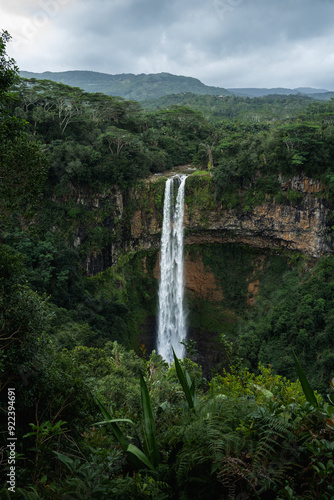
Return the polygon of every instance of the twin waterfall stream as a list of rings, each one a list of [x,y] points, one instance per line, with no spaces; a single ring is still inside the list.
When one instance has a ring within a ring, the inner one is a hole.
[[[180,342],[186,339],[186,325],[184,307],[183,259],[183,228],[185,184],[187,176],[184,175],[170,178],[166,181],[163,214],[163,222],[161,244],[160,268],[159,305],[157,346],[158,353],[170,364],[173,360],[172,347],[178,358],[184,358],[184,347]],[[174,189],[179,184],[175,203]]]

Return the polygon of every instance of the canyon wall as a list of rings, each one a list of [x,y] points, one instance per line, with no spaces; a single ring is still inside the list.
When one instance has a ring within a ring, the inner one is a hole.
[[[274,284],[286,271],[290,254],[302,254],[314,259],[333,252],[332,242],[331,205],[320,182],[300,177],[281,182],[281,204],[268,195],[261,204],[250,204],[230,209],[222,203],[216,203],[212,179],[209,175],[194,175],[187,178],[184,226],[185,230],[185,292],[188,309],[188,338],[195,340],[201,355],[200,363],[206,367],[226,362],[219,340],[218,332],[234,337],[239,319],[243,313],[254,305],[262,283],[268,280]],[[155,176],[135,188],[124,192],[114,186],[99,196],[92,197],[88,192],[79,192],[76,197],[76,203],[83,205],[89,214],[90,227],[78,224],[72,244],[82,251],[87,275],[92,276],[110,267],[123,267],[134,255],[141,261],[142,271],[151,283],[149,292],[150,312],[143,321],[138,342],[144,344],[150,350],[155,348],[156,317],[153,311],[156,307],[157,283],[159,276],[159,253],[163,213],[164,188],[166,179],[162,176]],[[100,244],[92,245],[89,240],[91,232],[99,229],[107,236]]]
[[[333,245],[331,241],[330,204],[326,198],[322,184],[318,181],[301,177],[296,177],[287,181],[281,180],[282,193],[295,193],[293,202],[287,198],[281,203],[277,203],[273,197],[268,196],[261,204],[256,206],[230,209],[215,200],[212,178],[208,176],[191,176],[187,179],[184,229],[185,227],[185,245],[238,243],[257,248],[268,249],[285,249],[298,252],[316,258],[333,252]],[[107,192],[93,198],[87,193],[78,193],[76,201],[95,213],[96,226],[100,225],[109,234],[107,243],[89,252],[84,263],[88,275],[93,275],[117,263],[120,257],[126,253],[134,253],[140,250],[159,249],[160,244],[165,177],[153,177],[125,193],[115,186]],[[82,227],[78,227],[72,244],[78,248],[87,238],[87,231]]]
[[[198,182],[196,188],[192,187],[191,176],[187,181],[186,190],[193,192],[187,196],[185,211],[185,244],[240,243],[259,248],[284,248],[297,251],[316,258],[333,251],[329,236],[330,229],[328,219],[330,212],[329,204],[323,195],[323,187],[320,182],[300,177],[291,179],[285,182],[281,181],[283,193],[292,191],[298,194],[298,201],[292,202],[287,200],[283,203],[278,203],[268,197],[261,205],[246,209],[228,209],[221,204],[214,202],[214,194],[211,184],[211,178],[205,177]],[[131,219],[131,233],[132,241],[145,249],[157,244],[155,236],[159,235],[161,230],[161,220],[151,200],[148,213],[139,206]],[[147,186],[146,200],[150,200],[150,187]],[[201,200],[201,188],[205,194],[205,201]],[[212,200],[208,200],[211,194]]]

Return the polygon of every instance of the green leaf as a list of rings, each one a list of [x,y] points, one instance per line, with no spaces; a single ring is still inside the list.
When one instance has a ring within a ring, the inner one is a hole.
[[[331,404],[334,405],[334,395],[332,394],[327,394],[327,397]]]
[[[199,404],[198,401],[197,396],[195,392],[195,379],[194,379],[191,384],[190,388],[190,392],[192,399],[194,407],[195,407]],[[188,372],[185,373],[188,375]]]
[[[132,421],[127,419],[113,419],[108,411],[96,397],[96,401],[101,410],[102,413],[106,420],[101,423],[106,423],[110,424],[113,432],[116,438],[124,450],[127,454],[132,463],[137,469],[141,469],[141,465],[138,459],[138,454],[129,451],[129,446],[130,448],[133,446],[124,435],[121,430],[117,424],[117,422],[126,421],[134,425]]]
[[[128,446],[126,451],[134,456],[142,462],[153,471],[155,471],[156,470],[154,466],[152,464],[149,459],[139,448],[134,445],[130,443]]]
[[[144,421],[144,431],[145,449],[146,453],[150,458],[154,465],[158,465],[160,462],[160,456],[156,436],[156,431],[155,422],[152,409],[150,398],[147,387],[142,374],[140,373],[141,396],[143,413]]]
[[[129,419],[125,419],[120,418],[116,419],[106,420],[98,422],[97,422],[91,425],[91,426],[102,425],[107,423],[111,423],[126,422],[132,424],[133,426],[135,425],[133,421]]]
[[[121,445],[124,450],[126,451],[129,444],[129,442],[120,429],[108,411],[98,399],[96,399],[96,401],[102,413],[105,418],[105,422],[110,424],[113,432],[115,436]]]
[[[188,381],[190,381],[190,377],[188,373],[186,371],[184,375],[184,373],[178,359],[177,358],[173,348],[173,353],[175,364],[176,372],[184,392],[189,409],[193,409],[198,403],[197,397],[196,397],[193,383],[189,388]]]
[[[60,453],[56,451],[52,452],[57,455],[58,459],[66,465],[70,467],[72,464],[73,460],[67,456]]]
[[[312,406],[317,407],[318,407],[318,405],[317,400],[313,391],[302,368],[296,355],[293,349],[292,351],[293,355],[298,375],[299,379],[301,383],[304,394],[307,400]]]
[[[329,418],[333,418],[334,414],[334,406],[330,405],[327,403],[325,403],[323,407],[324,410],[327,414]]]

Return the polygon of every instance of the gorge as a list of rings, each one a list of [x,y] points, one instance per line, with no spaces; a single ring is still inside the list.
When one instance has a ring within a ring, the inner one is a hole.
[[[333,243],[331,238],[330,205],[326,199],[322,183],[305,177],[295,177],[281,182],[283,192],[296,193],[296,200],[279,203],[268,196],[262,204],[249,207],[230,209],[222,204],[214,201],[214,191],[211,177],[204,175],[189,175],[187,182],[187,188],[185,194],[185,212],[184,217],[185,245],[238,243],[264,249],[296,251],[314,258],[333,253]],[[116,187],[99,195],[91,195],[89,191],[83,190],[75,195],[76,204],[82,205],[99,220],[99,213],[105,212],[103,224],[108,230],[114,242],[96,251],[87,251],[84,265],[88,275],[95,275],[110,266],[114,266],[124,251],[131,254],[140,251],[155,250],[159,249],[162,226],[162,202],[167,177],[160,176],[152,178],[134,190],[123,192]],[[73,235],[73,245],[79,249],[87,240],[88,235],[84,226],[79,226]],[[113,211],[108,215],[103,207],[112,203]]]
[[[267,196],[263,203],[249,207],[231,209],[215,201],[212,178],[204,173],[188,171],[185,193],[184,223],[185,267],[184,271],[185,287],[185,305],[189,319],[189,336],[197,342],[201,354],[199,359],[203,365],[223,362],[224,356],[216,340],[218,331],[230,332],[233,338],[240,313],[237,309],[247,309],[253,304],[261,283],[265,282],[273,258],[284,260],[304,255],[314,262],[322,256],[334,253],[331,238],[330,208],[321,182],[302,176],[281,180],[281,191],[296,198],[278,203],[273,197]],[[173,173],[169,173],[165,176],[153,176],[135,189],[123,192],[116,188],[98,197],[90,198],[88,191],[81,193],[76,200],[98,216],[107,202],[113,205],[112,219],[106,215],[103,223],[112,236],[112,243],[96,252],[87,253],[85,264],[87,274],[93,276],[109,268],[119,268],[120,263],[138,255],[144,281],[150,278],[150,312],[140,328],[141,333],[138,338],[150,350],[155,349],[155,333],[159,324],[154,312],[158,307],[156,299],[160,277],[159,262],[159,253],[163,223],[163,203],[165,190]],[[85,229],[81,226],[74,237],[74,244],[79,248],[86,243]],[[238,284],[233,292],[226,289],[234,279]],[[222,278],[221,268],[229,267]],[[179,174],[185,172],[181,167]]]

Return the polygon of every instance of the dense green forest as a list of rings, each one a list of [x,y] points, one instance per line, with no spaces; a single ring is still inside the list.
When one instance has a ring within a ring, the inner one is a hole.
[[[304,113],[313,100],[311,97],[303,95],[270,95],[263,97],[257,97],[225,96],[199,95],[191,92],[187,93],[167,95],[156,99],[150,99],[141,103],[146,109],[151,110],[170,108],[174,105],[185,106],[200,112],[211,121],[218,123],[227,120],[229,121],[234,120],[250,122],[274,122],[279,120],[293,118]]]
[[[150,109],[123,98],[94,93],[49,80],[21,79],[14,61],[5,52],[10,35],[3,31],[0,40],[0,329],[1,413],[6,425],[2,428],[1,455],[1,498],[50,499],[272,499],[330,499],[334,497],[334,339],[333,335],[334,259],[332,254],[316,259],[286,251],[266,251],[259,277],[259,290],[252,307],[247,306],[246,285],[258,253],[239,246],[218,245],[194,249],[213,270],[217,280],[225,281],[224,299],[230,315],[225,324],[215,321],[210,304],[196,303],[189,321],[213,330],[226,360],[204,375],[197,346],[191,338],[185,341],[187,357],[168,366],[156,352],[139,343],[140,324],[156,310],[156,283],[152,276],[158,250],[119,253],[117,262],[109,262],[106,254],[103,272],[86,272],[86,255],[99,254],[114,244],[121,248],[128,235],[121,222],[120,209],[106,194],[112,189],[122,190],[127,203],[123,208],[122,220],[129,220],[135,209],[129,194],[153,176],[188,162],[198,169],[189,179],[188,197],[195,192],[204,207],[220,204],[228,209],[246,211],[270,198],[281,204],[300,203],[299,191],[283,191],[281,180],[302,175],[322,181],[324,201],[332,208],[334,189],[334,101],[319,102],[300,96],[273,96],[254,98],[183,95]],[[154,187],[155,204],[162,214],[163,178]],[[201,191],[205,177],[212,186]]]

